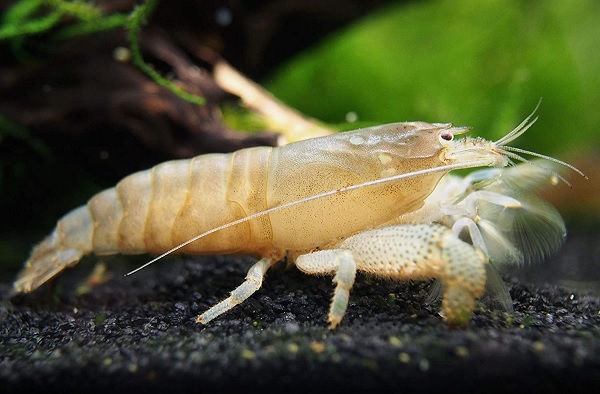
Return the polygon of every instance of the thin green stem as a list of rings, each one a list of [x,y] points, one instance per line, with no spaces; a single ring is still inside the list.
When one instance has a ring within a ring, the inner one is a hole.
[[[139,45],[139,33],[142,25],[151,14],[157,4],[157,0],[148,0],[143,4],[136,7],[131,14],[128,25],[128,37],[132,54],[132,59],[135,65],[154,80],[157,84],[169,90],[184,100],[200,105],[206,104],[204,98],[190,93],[184,90],[171,81],[165,78],[150,65],[144,61]]]

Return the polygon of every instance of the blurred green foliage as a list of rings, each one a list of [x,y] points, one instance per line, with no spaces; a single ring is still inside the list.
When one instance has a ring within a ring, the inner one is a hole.
[[[11,5],[1,17],[0,32],[0,41],[5,40],[10,41],[14,56],[25,62],[29,57],[23,46],[24,39],[34,35],[40,35],[60,26],[66,20],[71,21],[65,26],[61,26],[52,36],[51,41],[59,41],[74,36],[125,26],[129,18],[128,14],[119,14],[105,15],[92,1],[72,0],[20,0]]]
[[[25,62],[30,57],[23,48],[23,40],[28,37],[45,33],[50,33],[50,42],[59,42],[73,37],[116,28],[128,28],[128,36],[131,52],[131,60],[135,65],[158,84],[163,87],[170,90],[184,100],[200,105],[205,103],[204,98],[187,92],[155,70],[152,65],[146,63],[143,59],[138,40],[141,28],[151,16],[158,4],[158,0],[145,0],[135,7],[129,14],[123,13],[105,14],[95,1],[85,0],[21,0],[16,2],[1,15],[0,34],[0,41],[9,40],[14,56]]]
[[[475,134],[497,139],[512,129],[532,111],[539,99],[543,98],[538,114],[540,119],[533,129],[521,138],[515,145],[550,154],[559,150],[590,150],[600,148],[600,23],[600,0],[565,1],[561,0],[493,0],[481,1],[459,0],[432,0],[389,6],[327,39],[318,46],[293,59],[265,82],[273,94],[306,114],[328,122],[341,123],[349,112],[357,113],[359,120],[377,123],[418,120],[474,126]]]

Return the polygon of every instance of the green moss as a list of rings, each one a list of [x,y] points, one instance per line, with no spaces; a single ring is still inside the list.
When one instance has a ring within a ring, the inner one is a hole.
[[[188,92],[164,77],[149,64],[144,61],[139,46],[138,38],[142,26],[150,17],[158,4],[158,0],[147,0],[140,5],[134,8],[130,14],[115,13],[111,14],[104,14],[100,8],[92,1],[75,0],[71,1],[63,0],[20,0],[7,10],[2,17],[2,22],[0,26],[0,41],[8,41],[13,50],[13,54],[21,61],[25,61],[30,57],[23,48],[23,39],[30,37],[47,33],[50,41],[54,43],[61,42],[74,37],[111,29],[122,28],[128,29],[128,35],[133,63],[159,85],[169,90],[182,99],[200,105],[205,103],[204,98]],[[66,16],[72,23],[62,25]]]
[[[132,53],[132,59],[135,65],[155,81],[159,85],[168,89],[181,98],[187,101],[200,105],[205,103],[204,98],[187,92],[162,76],[150,65],[143,60],[138,41],[139,33],[141,27],[150,16],[156,7],[158,0],[147,0],[141,5],[135,8],[131,14],[127,24],[128,32],[128,36]]]

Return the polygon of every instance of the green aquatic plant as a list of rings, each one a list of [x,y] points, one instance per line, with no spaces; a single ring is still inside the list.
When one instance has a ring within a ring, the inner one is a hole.
[[[201,105],[205,103],[204,98],[190,93],[184,90],[169,80],[165,78],[150,65],[143,60],[138,41],[139,33],[142,25],[153,12],[157,4],[157,0],[148,0],[142,5],[136,7],[130,15],[127,26],[128,30],[128,36],[134,64],[154,80],[157,84],[170,90],[184,100]]]
[[[171,81],[164,77],[149,64],[144,61],[139,45],[139,35],[142,27],[150,17],[156,8],[159,0],[147,0],[137,6],[129,13],[117,13],[107,14],[93,2],[81,0],[20,0],[7,9],[1,19],[0,30],[0,41],[7,41],[11,47],[15,57],[22,61],[30,57],[23,48],[24,39],[33,36],[48,34],[48,39],[53,43],[62,42],[71,38],[97,32],[121,28],[127,29],[132,63],[161,86],[169,90],[184,100],[200,105],[205,103],[204,98],[186,91]]]

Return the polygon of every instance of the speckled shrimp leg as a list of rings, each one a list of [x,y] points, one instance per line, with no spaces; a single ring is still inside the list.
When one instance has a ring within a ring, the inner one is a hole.
[[[330,328],[333,329],[340,323],[346,311],[349,299],[349,292],[354,283],[357,267],[351,251],[340,249],[330,249],[315,252],[299,256],[295,262],[296,266],[302,271],[308,274],[319,275],[335,273],[333,281],[336,285],[332,301],[330,305],[329,318]]]
[[[236,306],[244,301],[258,290],[261,286],[265,275],[267,271],[274,263],[277,259],[269,258],[262,258],[251,267],[248,272],[245,281],[233,291],[229,297],[215,305],[197,317],[196,322],[205,324]]]
[[[444,295],[442,306],[443,317],[452,325],[463,325],[467,323],[475,307],[475,299],[483,293],[485,287],[487,258],[480,251],[456,237],[452,230],[440,225],[398,225],[364,231],[341,242],[336,249],[320,251],[298,257],[296,263],[302,271],[313,274],[336,272],[335,281],[337,285],[331,305],[329,320],[332,329],[342,320],[348,301],[348,294],[354,280],[354,272],[358,270],[386,278],[417,279],[437,277],[442,280],[444,287]]]

